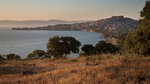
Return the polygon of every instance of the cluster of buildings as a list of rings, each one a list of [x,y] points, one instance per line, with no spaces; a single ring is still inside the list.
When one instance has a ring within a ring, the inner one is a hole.
[[[135,20],[128,18],[124,18],[124,16],[113,16],[110,18],[104,19],[96,21],[86,22],[82,23],[66,24],[59,24],[52,26],[48,25],[50,26],[43,27],[33,28],[36,29],[40,30],[39,29],[41,30],[43,29],[46,30],[44,29],[51,30],[83,30],[90,29],[92,32],[92,29],[96,29],[94,28],[99,29],[97,28],[101,29],[99,28],[108,29],[111,31],[112,30],[120,29],[129,28],[133,28],[137,27],[137,25],[136,20]]]

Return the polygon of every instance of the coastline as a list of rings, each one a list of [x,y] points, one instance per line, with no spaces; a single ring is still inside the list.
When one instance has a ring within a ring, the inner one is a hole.
[[[13,29],[13,28],[10,30],[27,30],[28,31],[37,30],[42,31],[40,30],[49,31],[88,31],[86,30],[53,30],[41,29],[31,29],[33,28],[25,29]],[[100,34],[101,38],[106,39],[104,40],[108,43],[112,43],[113,39],[108,37],[104,37],[103,34],[103,33],[92,31],[94,30],[89,30],[89,32],[93,32],[99,34]]]
[[[113,41],[113,39],[108,37],[104,37],[103,34],[104,33],[101,33],[89,30],[91,31],[89,32],[92,32],[96,33],[101,34],[101,38],[106,39],[104,40],[108,43],[112,43]]]

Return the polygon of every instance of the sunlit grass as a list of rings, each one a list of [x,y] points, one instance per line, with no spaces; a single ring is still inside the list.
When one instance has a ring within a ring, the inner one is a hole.
[[[128,56],[124,55],[124,56],[108,54],[104,54],[102,55],[98,55],[86,57],[80,57],[73,59],[51,59],[49,58],[32,60],[14,61],[4,61],[5,63],[1,65],[0,66],[0,84],[100,84],[98,83],[107,84],[135,84],[139,82],[138,79],[139,76],[142,76],[146,78],[146,81],[141,81],[141,83],[146,84],[150,83],[150,57],[142,57],[139,62],[137,62],[135,57],[131,56]],[[22,76],[22,71],[26,71],[28,70],[37,72],[37,74],[30,75],[26,75]],[[35,66],[31,66],[30,64],[35,64]],[[87,66],[86,63],[90,63]]]

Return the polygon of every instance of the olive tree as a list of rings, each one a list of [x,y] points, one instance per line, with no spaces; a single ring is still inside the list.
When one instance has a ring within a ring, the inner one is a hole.
[[[4,58],[0,53],[0,61],[1,63],[4,59]]]
[[[27,56],[28,59],[32,58],[33,59],[34,59],[34,55],[31,53],[30,52]]]
[[[34,60],[34,58],[47,57],[47,55],[45,51],[43,50],[37,50],[33,51],[33,52],[28,54],[27,57],[28,58],[33,58]]]
[[[4,55],[5,58],[6,56],[6,60],[20,60],[21,59],[19,55],[13,54],[9,53],[11,54]]]
[[[92,44],[86,44],[81,48],[83,52],[84,51],[87,55],[95,54],[93,53],[94,49],[94,48]]]
[[[119,49],[114,45],[110,43],[106,43],[105,41],[99,41],[96,45],[94,51],[95,49],[96,54],[109,53],[116,53]]]
[[[51,38],[50,37],[48,42],[47,45],[47,51],[48,55],[54,56],[56,58],[62,58],[64,54],[64,56],[65,58],[67,54],[74,53],[79,53],[79,48],[81,45],[81,43],[73,37],[69,36],[65,36],[59,37],[60,36],[55,36]]]

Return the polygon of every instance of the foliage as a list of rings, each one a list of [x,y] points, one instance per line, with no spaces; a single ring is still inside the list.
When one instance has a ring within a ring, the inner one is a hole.
[[[114,45],[110,43],[106,43],[105,41],[99,41],[94,48],[92,44],[86,44],[81,48],[83,52],[84,50],[84,53],[79,54],[82,55],[93,55],[105,53],[115,53],[119,51],[119,49]]]
[[[4,59],[4,58],[1,54],[0,56],[0,61],[1,63]]]
[[[80,52],[79,57],[83,57],[87,55],[85,52]]]
[[[97,84],[101,83],[106,84],[139,84],[149,84],[150,82],[149,78],[150,74],[149,72],[150,70],[150,61],[145,61],[146,59],[150,59],[150,57],[142,57],[144,58],[140,60],[140,62],[134,60],[138,60],[132,56],[128,55],[124,57],[126,57],[126,61],[124,64],[121,59],[125,56],[115,55],[111,55],[111,59],[109,55],[92,55],[94,56],[84,57],[79,57],[75,59],[69,59],[65,60],[59,59],[60,60],[50,59],[43,59],[23,61],[18,62],[16,61],[5,61],[3,62],[7,65],[2,65],[1,68],[1,73],[0,84],[19,84],[17,83],[24,84],[22,83],[30,84],[34,84],[36,80],[37,84],[44,84],[48,83],[56,84],[59,82],[66,84],[74,83],[77,84],[84,84],[85,82],[91,84]],[[23,71],[36,71],[34,72],[39,73],[41,74],[34,75],[22,76],[18,76],[17,73],[21,75]],[[145,81],[141,81],[141,83],[137,82],[139,77],[143,77],[147,80]],[[31,63],[32,64],[36,64],[36,67],[31,67]],[[29,78],[30,76],[30,81],[28,80]],[[38,78],[42,78],[41,80]],[[13,66],[16,65],[17,63],[17,66]],[[50,78],[52,79],[47,79]]]
[[[106,43],[105,41],[99,41],[98,45],[97,43],[95,47],[96,54],[109,53],[116,53],[119,49],[114,45],[110,43]]]
[[[60,36],[55,36],[51,38],[50,38],[47,44],[47,53],[50,55],[55,57],[56,58],[62,58],[64,54],[64,57],[66,57],[66,55],[72,53],[70,52],[75,53],[79,53],[79,48],[81,45],[81,43],[73,37],[66,36],[58,37]]]
[[[34,52],[33,50],[33,55],[36,57],[41,57],[45,56],[46,58],[46,54],[45,51],[41,50],[35,50]]]
[[[91,44],[86,44],[81,48],[83,52],[84,51],[87,55],[91,55],[94,49],[93,45]]]
[[[27,57],[28,58],[33,58],[34,60],[34,58],[47,57],[46,52],[42,50],[37,50],[33,51],[33,52],[28,54]]]
[[[4,55],[6,58],[6,60],[20,60],[21,59],[19,55],[13,54],[9,53],[11,54],[5,55]]]
[[[34,55],[31,53],[30,52],[27,56],[28,60],[30,58],[34,58]]]
[[[124,48],[122,49],[126,50],[131,53],[136,53],[144,55],[150,54],[150,9],[149,11],[150,7],[150,1],[146,1],[145,7],[143,9],[140,13],[142,18],[143,18],[143,19],[138,20],[138,26],[137,30],[131,33],[131,32],[129,33],[125,41]]]

